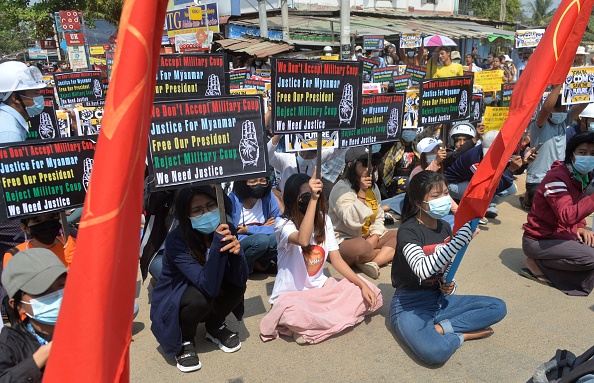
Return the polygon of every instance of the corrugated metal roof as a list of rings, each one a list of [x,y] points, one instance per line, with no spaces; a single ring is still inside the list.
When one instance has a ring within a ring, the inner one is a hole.
[[[503,30],[466,19],[458,19],[453,17],[445,18],[399,17],[400,18],[386,17],[379,15],[351,14],[351,33],[358,35],[383,35],[387,37],[397,35],[401,33],[421,33],[426,35],[441,34],[455,39],[464,38],[485,38],[494,33],[513,36],[515,32]],[[321,17],[289,14],[290,32],[300,34],[335,35],[339,40],[340,32],[340,17]],[[249,16],[236,20],[230,20],[229,23],[255,28],[259,28],[259,20],[257,16]],[[282,30],[281,15],[269,15],[267,19],[269,29]],[[294,41],[300,39],[293,37]]]
[[[284,42],[278,42],[260,39],[258,38],[233,38],[214,41],[221,45],[224,49],[240,53],[245,53],[254,56],[265,57],[280,53],[289,51],[293,49],[293,45],[288,44]]]

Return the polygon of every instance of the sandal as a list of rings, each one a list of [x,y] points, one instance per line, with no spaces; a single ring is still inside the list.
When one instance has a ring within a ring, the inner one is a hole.
[[[380,274],[380,269],[377,263],[371,261],[363,264],[357,264],[357,266],[364,274],[373,279],[378,279],[378,278]]]
[[[534,274],[527,268],[522,268],[518,274],[528,279],[532,280],[536,282],[550,287],[554,287],[553,283],[550,281],[548,279],[544,274]]]

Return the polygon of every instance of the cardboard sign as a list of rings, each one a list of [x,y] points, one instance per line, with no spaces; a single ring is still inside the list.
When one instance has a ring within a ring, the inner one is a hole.
[[[397,91],[403,91],[405,90],[412,85],[411,75],[398,75],[394,74],[393,78],[394,90]]]
[[[473,89],[472,77],[453,77],[451,78],[441,78],[421,81],[420,98],[421,103],[420,112],[420,125],[438,124],[444,122],[451,122],[463,120],[467,120],[470,118]]]
[[[387,67],[385,68],[376,68],[373,70],[372,77],[372,82],[375,83],[389,83],[387,84],[393,83],[393,79],[395,71],[394,68]]]
[[[153,190],[178,187],[185,184],[211,184],[221,182],[266,176],[267,166],[263,121],[263,112],[261,96],[226,96],[209,99],[182,101],[158,102],[154,103],[149,136],[149,169],[155,180],[151,185]]]
[[[501,88],[502,96],[502,106],[506,107],[510,107],[511,98],[513,91],[515,87],[515,83],[511,83],[513,84],[503,84]]]
[[[411,75],[411,78],[412,84],[416,85],[418,84],[425,78],[426,74],[426,68],[419,66],[411,65],[407,65],[406,68],[405,73]]]
[[[422,39],[421,34],[401,34],[400,37],[400,48],[405,49],[411,49],[419,47],[421,47],[422,43]]]
[[[404,109],[403,114],[403,120],[402,127],[403,129],[412,128],[417,128],[418,124],[419,110],[419,89],[408,89],[406,92]]]
[[[361,126],[355,129],[340,131],[340,147],[343,148],[376,144],[400,140],[403,117],[403,111],[405,99],[405,92],[401,93],[371,95],[364,95],[362,101],[362,119]]]
[[[382,50],[384,47],[384,36],[377,35],[371,36],[373,35],[369,35],[367,36],[363,36],[363,49],[366,50]]]
[[[346,129],[352,129],[359,126],[361,118],[361,63],[352,61],[318,61],[283,59],[277,59],[273,61],[272,80],[272,93],[273,125],[275,133],[288,133]]]
[[[285,135],[285,152],[296,152],[298,151],[317,148],[317,136],[318,132],[310,132],[308,133],[298,133]],[[321,132],[322,136],[322,148],[339,148],[339,131],[325,131]]]
[[[500,130],[508,116],[509,112],[509,107],[494,107],[486,106],[483,121],[485,125],[485,133],[492,130]]]
[[[62,139],[49,142],[27,143],[0,147],[0,176],[1,190],[5,205],[5,209],[1,214],[8,218],[24,217],[82,206],[89,183],[95,148],[95,143],[89,139]]]
[[[105,98],[104,86],[102,84],[102,79],[99,71],[86,71],[84,72],[77,72],[55,73],[54,76],[56,88],[61,106],[99,100]]]
[[[228,94],[228,79],[225,73],[228,67],[226,56],[222,54],[202,54],[191,53],[187,54],[164,54],[160,56],[155,92],[155,101],[175,100],[183,99],[205,97],[215,97]]]
[[[41,114],[30,118],[28,122],[29,126],[29,130],[27,135],[26,140],[37,140],[42,139],[44,140],[65,137],[69,137],[69,132],[61,131],[56,119],[54,101],[52,97],[44,97],[44,109]]]
[[[562,94],[562,105],[570,105],[594,102],[594,67],[572,67],[569,72],[563,85]]]
[[[544,35],[545,29],[532,29],[528,30],[517,30],[515,36],[515,47],[517,48],[536,47],[540,41],[543,35]]]
[[[75,110],[77,126],[77,132],[78,136],[82,136],[95,135],[99,134],[101,127],[101,122],[103,117],[104,111],[103,106],[83,106],[73,109]]]
[[[504,70],[487,70],[483,71],[474,73],[474,84],[482,87],[482,92],[496,92],[500,91],[503,82]]]

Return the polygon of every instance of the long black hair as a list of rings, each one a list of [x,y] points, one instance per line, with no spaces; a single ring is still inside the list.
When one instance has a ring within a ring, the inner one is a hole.
[[[309,182],[310,177],[302,173],[297,173],[290,176],[285,184],[283,192],[283,201],[285,205],[283,217],[293,222],[298,230],[299,229],[304,217],[299,208],[298,202],[300,191],[302,185]],[[326,200],[323,189],[317,201],[317,209],[320,214],[316,214],[314,218],[314,225],[313,229],[314,239],[317,243],[323,243],[325,240],[325,217],[327,210]]]
[[[240,201],[244,201],[246,199],[251,198],[251,187],[247,185],[247,180],[242,180],[238,181],[234,181],[233,186],[233,193],[237,196]],[[266,187],[265,186],[265,191],[264,196],[269,195],[272,189],[272,183],[269,177],[267,177],[268,183]]]
[[[430,170],[423,170],[415,175],[409,182],[403,204],[402,219],[403,222],[416,216],[419,212],[419,207],[416,205],[423,202],[425,197],[435,185],[444,184],[446,183],[445,177],[441,174]]]

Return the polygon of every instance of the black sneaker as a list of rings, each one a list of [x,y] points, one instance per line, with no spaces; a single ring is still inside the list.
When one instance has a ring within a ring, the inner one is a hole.
[[[177,367],[180,371],[185,372],[190,372],[198,370],[201,368],[201,363],[195,350],[194,345],[190,342],[183,343],[181,352],[176,356]]]
[[[226,328],[226,323],[223,323],[217,330],[211,333],[211,332],[207,330],[206,339],[216,344],[223,351],[227,353],[231,353],[237,351],[241,348],[241,343],[238,336],[238,333],[234,332]]]

